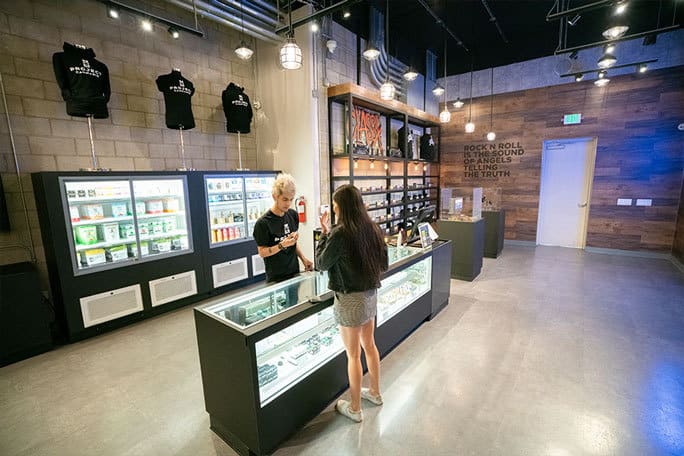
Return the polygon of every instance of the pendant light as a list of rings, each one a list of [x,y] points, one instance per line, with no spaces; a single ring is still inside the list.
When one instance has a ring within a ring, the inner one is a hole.
[[[386,77],[385,82],[381,85],[380,90],[380,95],[381,99],[386,100],[393,100],[395,95],[395,88],[389,78],[390,70],[389,38],[389,32],[388,28],[389,18],[389,0],[386,1],[385,22],[385,47],[387,55],[387,64]]]
[[[241,40],[240,44],[236,47],[234,51],[239,58],[243,60],[249,60],[252,56],[254,52],[247,44],[244,39],[244,18],[242,4],[242,0],[241,0],[239,6],[240,6],[241,28],[242,29],[241,34]]]
[[[496,134],[493,129],[493,66],[491,72],[490,95],[490,130],[487,134],[486,137],[488,141],[494,141],[496,138]]]
[[[440,122],[445,124],[450,122],[451,115],[448,109],[447,104],[447,92],[445,88],[444,93],[444,108],[442,112],[440,112],[439,116]],[[447,41],[445,37],[444,46],[444,78],[445,86],[447,86],[446,78],[447,64]]]
[[[302,52],[294,38],[294,33],[292,28],[291,13],[291,3],[290,1],[288,10],[289,22],[289,26],[288,37],[285,44],[280,48],[280,62],[282,67],[289,70],[295,70],[301,68],[302,64]]]
[[[436,84],[434,88],[433,87],[432,92],[436,97],[440,97],[443,94],[445,90],[444,89],[441,85],[437,84]]]
[[[598,60],[597,64],[599,68],[608,68],[614,65],[617,61],[617,58],[612,54],[607,52],[603,54],[603,56]]]
[[[457,91],[458,93],[456,101],[453,104],[454,108],[458,109],[462,108],[464,104],[463,102],[458,95],[460,95],[460,76],[458,76],[457,79]]]
[[[605,30],[602,34],[605,39],[610,40],[617,39],[623,36],[629,29],[629,27],[624,25],[615,25]]]
[[[470,87],[470,95],[469,112],[468,121],[465,126],[465,133],[473,133],[475,130],[475,126],[472,120],[472,98],[473,76],[473,62],[471,59],[471,64]]]
[[[413,71],[412,67],[409,67],[407,71],[402,75],[405,80],[410,82],[415,80],[417,78],[418,74],[417,72]]]

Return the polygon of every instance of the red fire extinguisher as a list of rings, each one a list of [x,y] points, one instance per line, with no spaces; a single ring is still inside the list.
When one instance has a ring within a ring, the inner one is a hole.
[[[299,221],[301,223],[305,223],[306,221],[306,205],[305,198],[302,196],[297,199],[297,204],[296,204]]]

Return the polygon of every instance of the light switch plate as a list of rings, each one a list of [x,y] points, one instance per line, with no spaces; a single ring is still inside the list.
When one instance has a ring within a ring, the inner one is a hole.
[[[651,206],[652,204],[652,199],[637,199],[636,202],[636,206]]]
[[[632,204],[632,199],[617,198],[617,205],[620,206],[631,206]]]

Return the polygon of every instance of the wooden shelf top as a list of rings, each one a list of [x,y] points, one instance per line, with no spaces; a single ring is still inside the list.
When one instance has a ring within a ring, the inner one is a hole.
[[[369,89],[350,82],[328,87],[328,97],[338,97],[349,94],[353,97],[373,104],[385,110],[396,111],[408,115],[411,120],[416,120],[437,125],[439,125],[439,118],[435,116],[403,103],[395,100],[382,100],[378,94],[378,91],[370,89]]]

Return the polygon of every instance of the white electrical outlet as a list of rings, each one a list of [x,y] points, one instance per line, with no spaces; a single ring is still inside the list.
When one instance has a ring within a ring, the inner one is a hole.
[[[631,206],[632,204],[632,199],[617,198],[617,205],[620,206]]]
[[[637,199],[636,202],[636,206],[652,206],[652,199]]]

